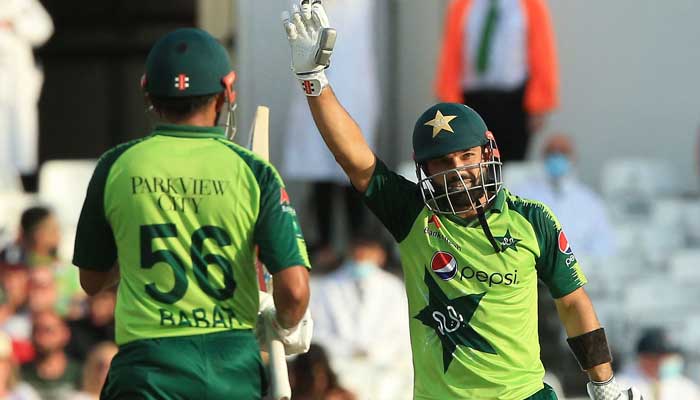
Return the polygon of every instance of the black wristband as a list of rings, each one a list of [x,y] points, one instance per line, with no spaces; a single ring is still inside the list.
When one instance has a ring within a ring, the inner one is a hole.
[[[602,327],[597,329],[575,337],[566,339],[569,345],[582,370],[586,371],[597,365],[607,363],[612,361],[612,357],[608,345],[604,329]]]

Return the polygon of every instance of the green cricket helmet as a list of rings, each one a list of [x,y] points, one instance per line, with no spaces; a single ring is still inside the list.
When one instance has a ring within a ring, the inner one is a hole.
[[[480,211],[489,206],[503,186],[502,178],[500,154],[494,137],[478,113],[466,105],[454,103],[439,103],[429,108],[418,119],[413,130],[413,144],[418,182],[426,206],[432,211],[439,214],[461,214],[474,210]],[[485,157],[481,162],[434,173],[429,175],[426,165],[427,161],[455,152],[467,150],[474,147],[481,147]],[[479,169],[477,181],[468,185],[463,178],[464,171]],[[486,202],[482,203],[479,199],[486,196]]]
[[[146,61],[146,71],[142,79],[142,86],[146,92],[155,96],[166,97],[188,97],[201,96],[219,93],[225,90],[228,100],[232,104],[235,100],[235,93],[232,89],[235,74],[231,66],[228,54],[224,47],[210,34],[200,29],[192,28],[184,28],[170,32],[156,42],[150,51]]]

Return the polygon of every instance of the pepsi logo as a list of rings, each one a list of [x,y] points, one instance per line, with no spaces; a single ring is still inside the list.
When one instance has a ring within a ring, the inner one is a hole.
[[[563,231],[560,231],[558,237],[558,243],[559,251],[565,254],[572,254],[573,252],[570,246],[570,244],[566,236]]]
[[[456,274],[458,269],[456,259],[451,254],[446,252],[438,251],[433,256],[431,262],[431,267],[433,272],[440,278],[445,281],[451,280]]]

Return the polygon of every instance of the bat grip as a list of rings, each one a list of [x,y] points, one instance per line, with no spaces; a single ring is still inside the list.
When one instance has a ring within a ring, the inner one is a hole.
[[[270,353],[270,374],[272,390],[272,395],[275,400],[291,400],[291,390],[289,381],[284,346],[280,340],[270,340],[268,344]]]

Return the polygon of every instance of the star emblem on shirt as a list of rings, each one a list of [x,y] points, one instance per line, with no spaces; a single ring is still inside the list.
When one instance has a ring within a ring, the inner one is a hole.
[[[507,228],[505,235],[500,237],[496,236],[495,238],[501,246],[502,252],[508,249],[512,249],[517,252],[517,244],[522,240],[512,237],[508,229]]]
[[[428,288],[428,305],[419,312],[414,318],[420,320],[424,325],[434,329],[435,333],[441,342],[443,355],[443,365],[445,374],[454,356],[457,346],[463,346],[491,354],[496,354],[495,349],[478,333],[468,324],[471,319],[481,300],[486,293],[468,295],[450,299],[445,295],[426,269],[424,277],[424,281]]]
[[[437,110],[436,114],[434,119],[426,122],[424,125],[433,127],[432,136],[434,138],[442,131],[444,130],[451,133],[455,133],[449,123],[454,119],[458,117],[449,115],[446,116],[442,114],[440,110]]]

